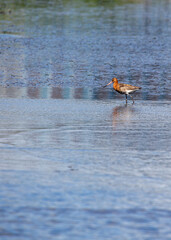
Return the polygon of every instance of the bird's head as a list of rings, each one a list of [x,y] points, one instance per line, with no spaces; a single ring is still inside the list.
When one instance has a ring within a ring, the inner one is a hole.
[[[118,82],[117,78],[113,78],[111,82],[110,81],[107,85],[106,84],[103,88],[111,84],[112,83],[117,83]]]
[[[118,82],[117,78],[113,78],[112,81],[114,83]]]

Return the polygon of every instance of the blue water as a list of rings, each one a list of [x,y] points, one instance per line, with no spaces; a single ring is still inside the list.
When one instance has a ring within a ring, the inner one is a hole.
[[[130,103],[126,106],[122,99],[93,99],[25,99],[3,98],[0,103],[0,203],[0,229],[1,239],[109,239],[113,238],[120,239],[170,239],[171,198],[170,189],[171,185],[170,168],[171,161],[170,140],[171,111],[170,102],[166,101],[137,100],[135,104]]]
[[[20,2],[13,0],[4,0],[0,7],[0,199],[0,239],[5,240],[49,240],[53,239],[66,240],[90,239],[95,240],[171,240],[171,170],[171,150],[170,146],[171,132],[171,84],[170,60],[171,50],[171,24],[170,17],[171,5],[170,1],[52,1],[34,1]],[[143,87],[134,95],[135,105],[130,99],[125,106],[125,97],[113,91],[112,86],[104,89],[100,88],[106,84],[115,76],[122,82]]]
[[[0,38],[1,42],[0,59],[0,84],[4,86],[40,87],[44,86],[57,87],[88,87],[92,88],[107,84],[115,76],[122,82],[143,87],[144,91],[148,87],[148,91],[154,95],[170,95],[171,81],[170,61],[171,49],[170,39],[171,33],[171,23],[170,19],[171,5],[169,0],[163,0],[147,1],[143,0],[137,1],[88,1],[80,0],[64,1],[46,0],[30,1],[24,4],[20,3],[14,4],[16,0],[8,0],[5,10],[5,14],[0,14]],[[10,8],[12,13],[7,13]]]

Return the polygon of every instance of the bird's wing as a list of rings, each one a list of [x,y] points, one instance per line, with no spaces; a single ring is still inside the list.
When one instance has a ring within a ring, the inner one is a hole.
[[[140,87],[133,86],[128,84],[121,84],[123,83],[119,84],[120,90],[124,92],[127,90],[134,91],[140,89]]]

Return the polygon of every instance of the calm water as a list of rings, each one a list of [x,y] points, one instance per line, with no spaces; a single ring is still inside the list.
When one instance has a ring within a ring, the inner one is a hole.
[[[171,149],[170,145],[171,133],[171,66],[170,62],[171,50],[171,2],[166,0],[160,1],[49,1],[8,1],[0,2],[0,239],[5,240],[55,239],[64,240],[72,239],[115,240],[171,240]],[[141,91],[135,94],[135,105],[130,100],[126,106],[124,97],[112,91],[110,87],[104,89],[100,88],[109,82],[114,75],[122,81],[143,87]]]
[[[137,100],[135,105],[130,104],[125,106],[123,100],[97,99],[21,99],[5,98],[0,101],[0,201],[0,229],[1,239],[111,239],[111,235],[115,239],[170,239],[171,235],[170,225],[171,215],[171,176],[170,171],[171,165],[170,132],[171,122],[171,112],[170,101],[141,101]]]

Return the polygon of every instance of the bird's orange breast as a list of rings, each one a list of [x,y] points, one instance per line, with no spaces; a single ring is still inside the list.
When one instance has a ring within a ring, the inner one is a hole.
[[[114,90],[115,90],[120,93],[122,92],[118,83],[119,82],[115,82],[113,85]]]

